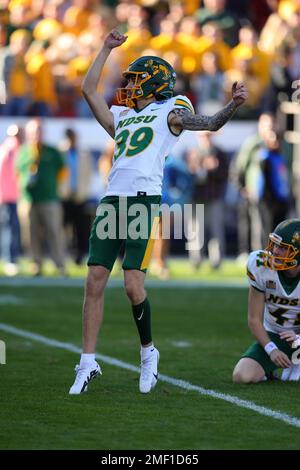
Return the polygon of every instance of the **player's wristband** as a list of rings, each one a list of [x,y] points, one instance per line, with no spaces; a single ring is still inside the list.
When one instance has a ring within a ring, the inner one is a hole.
[[[271,341],[272,342],[267,343],[264,348],[265,352],[270,356],[273,350],[278,349],[278,348],[275,343]]]

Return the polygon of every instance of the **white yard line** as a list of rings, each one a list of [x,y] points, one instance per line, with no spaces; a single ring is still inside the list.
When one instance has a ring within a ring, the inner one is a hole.
[[[0,294],[0,305],[6,305],[11,304],[15,305],[24,304],[24,299],[21,297],[13,295]]]
[[[188,341],[180,340],[182,341],[172,341],[170,342],[172,346],[176,347],[177,348],[188,348],[192,346],[192,343]]]
[[[241,280],[223,281],[218,281],[186,280],[188,281],[180,280],[167,280],[165,281],[153,279],[146,279],[146,287],[162,289],[167,288],[179,288],[194,289],[211,287],[230,288],[244,288],[249,285],[245,279]],[[84,279],[64,278],[34,278],[18,277],[12,278],[0,277],[0,287],[84,287]],[[123,287],[124,283],[123,279],[110,279],[107,288],[119,288]]]
[[[228,402],[236,406],[253,411],[261,415],[269,417],[285,423],[296,428],[300,428],[300,419],[291,415],[262,406],[250,401],[241,399],[236,396],[222,393],[195,385],[183,380],[180,380],[163,374],[159,374],[160,381],[168,383],[185,390],[197,392],[201,395],[210,397]],[[48,338],[38,334],[16,328],[8,324],[0,323],[0,330],[20,337],[29,339],[36,342],[58,349],[62,349],[79,354],[81,353],[81,349],[73,344],[57,341],[58,340]],[[96,358],[105,363],[138,373],[140,372],[139,368],[127,363],[111,357],[100,354],[96,354]]]

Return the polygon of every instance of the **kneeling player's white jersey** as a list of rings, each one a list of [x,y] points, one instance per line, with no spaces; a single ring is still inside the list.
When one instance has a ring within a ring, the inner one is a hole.
[[[168,125],[168,115],[175,108],[182,108],[194,113],[192,104],[187,97],[179,95],[165,101],[153,102],[140,110],[119,106],[112,106],[110,110],[114,114],[115,136],[115,149],[112,168],[109,177],[106,195],[136,196],[138,192],[144,192],[148,195],[160,195],[162,186],[163,170],[166,158],[179,138],[170,129]]]
[[[264,320],[264,328],[268,331],[279,333],[286,330],[292,330],[299,334],[300,332],[300,281],[295,283],[292,287],[285,282],[284,274],[280,274],[276,271],[264,266],[263,259],[263,251],[254,251],[249,256],[247,270],[248,279],[251,286],[264,293],[265,297]]]

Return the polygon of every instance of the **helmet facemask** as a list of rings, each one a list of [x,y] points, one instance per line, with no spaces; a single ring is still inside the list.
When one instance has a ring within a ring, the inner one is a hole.
[[[148,94],[148,96],[144,96],[143,84],[148,81],[151,76],[146,72],[133,72],[127,71],[123,73],[123,77],[127,80],[131,80],[133,84],[132,87],[125,87],[117,89],[117,100],[120,105],[124,105],[130,108],[136,107],[136,100],[143,98],[149,98],[153,96],[153,93]]]
[[[300,253],[300,249],[296,249],[292,244],[283,242],[281,237],[275,233],[271,233],[269,236],[268,245],[267,249],[265,251],[265,265],[273,270],[280,271],[294,269],[299,265],[297,257]],[[280,256],[273,254],[274,246],[278,246],[286,250],[284,256]]]

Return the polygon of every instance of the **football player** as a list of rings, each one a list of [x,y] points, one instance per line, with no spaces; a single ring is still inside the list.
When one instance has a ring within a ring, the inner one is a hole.
[[[99,123],[115,141],[115,148],[112,167],[105,196],[101,201],[91,232],[88,268],[83,311],[83,353],[79,364],[76,368],[76,378],[69,394],[78,394],[85,391],[90,380],[101,373],[100,367],[95,360],[96,343],[103,315],[104,290],[120,248],[124,241],[125,251],[123,265],[125,290],[130,301],[141,344],[141,372],[138,390],[143,393],[149,393],[156,385],[159,354],[152,341],[150,304],[144,288],[145,275],[150,259],[156,229],[159,219],[158,213],[161,196],[161,191],[164,162],[183,130],[204,130],[217,131],[232,117],[237,107],[243,104],[247,97],[247,91],[243,84],[235,83],[232,89],[232,100],[220,111],[212,117],[196,115],[190,100],[185,96],[173,96],[176,75],[170,64],[158,57],[152,56],[141,57],[129,65],[123,76],[128,83],[117,91],[119,106],[113,106],[109,109],[105,99],[97,90],[104,64],[113,49],[122,45],[128,37],[113,29],[105,38],[103,46],[83,81],[82,92]],[[119,236],[104,239],[98,235],[105,208],[109,205],[114,207],[117,214],[122,215],[125,222],[131,207],[137,204],[143,205],[148,215],[142,228],[147,230],[146,236],[134,239],[128,232],[124,240]],[[127,201],[128,212],[123,214],[123,198]],[[156,206],[157,212],[149,210]]]
[[[289,219],[280,223],[269,236],[268,246],[265,250],[252,252],[249,256],[247,270],[248,280],[250,285],[248,303],[248,325],[256,340],[247,350],[234,368],[232,380],[236,383],[256,383],[271,377],[276,368],[283,368],[282,380],[298,380],[300,376],[299,356],[297,348],[300,344],[300,219]]]

